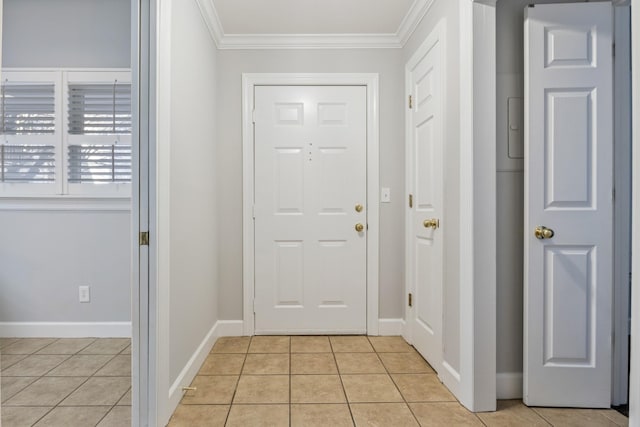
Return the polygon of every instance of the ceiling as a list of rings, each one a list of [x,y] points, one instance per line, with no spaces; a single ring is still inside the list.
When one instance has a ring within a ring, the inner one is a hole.
[[[385,48],[395,48],[402,47],[431,5],[434,0],[197,0],[219,49],[294,48],[355,48],[362,47]]]
[[[376,34],[395,34],[414,0],[213,0],[224,34]]]

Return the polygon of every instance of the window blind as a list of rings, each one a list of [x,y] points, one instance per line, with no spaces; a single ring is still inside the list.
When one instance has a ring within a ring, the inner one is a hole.
[[[68,107],[69,116],[68,131],[70,135],[98,135],[131,134],[131,85],[116,82],[107,84],[69,84]]]
[[[68,148],[68,179],[69,183],[99,183],[122,182],[130,182],[132,173],[131,166],[131,160],[132,158],[130,145],[102,145],[87,144],[83,145],[70,145]]]
[[[11,135],[51,135],[55,133],[55,87],[53,83],[21,84],[5,82],[0,86],[0,104],[2,119],[0,126],[0,134]]]
[[[0,147],[0,182],[41,183],[55,182],[55,153],[56,147],[52,145],[16,145],[2,144]]]

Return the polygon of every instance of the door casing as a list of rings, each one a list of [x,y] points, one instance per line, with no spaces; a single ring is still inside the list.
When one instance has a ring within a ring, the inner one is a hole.
[[[244,73],[242,77],[242,130],[243,152],[243,335],[254,335],[255,318],[253,306],[255,269],[253,220],[254,176],[254,145],[253,122],[254,86],[366,86],[367,98],[367,186],[368,223],[367,246],[367,335],[378,335],[379,267],[379,107],[378,73],[359,73],[268,73],[264,74]]]

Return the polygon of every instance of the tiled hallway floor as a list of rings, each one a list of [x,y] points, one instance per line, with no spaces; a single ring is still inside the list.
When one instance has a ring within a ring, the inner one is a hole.
[[[588,410],[528,408],[518,401],[501,401],[496,413],[474,414],[464,409],[440,382],[431,367],[401,337],[376,337],[354,336],[332,337],[274,337],[260,336],[219,338],[191,385],[198,389],[186,393],[170,422],[169,427],[222,426],[296,426],[305,427],[378,426],[382,427],[409,426],[601,426],[628,426],[628,419],[614,410]]]
[[[0,342],[0,375],[1,427],[49,426],[54,427],[125,427],[131,425],[131,356],[129,339],[109,338],[67,339],[33,338],[20,339],[2,338]]]

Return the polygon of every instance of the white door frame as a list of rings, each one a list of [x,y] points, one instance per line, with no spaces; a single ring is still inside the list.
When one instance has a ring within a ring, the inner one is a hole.
[[[254,87],[259,85],[288,86],[316,85],[347,86],[366,86],[367,90],[367,201],[368,209],[367,258],[367,335],[378,335],[379,267],[379,115],[378,74],[271,73],[261,74],[243,73],[242,78],[242,129],[243,151],[243,329],[244,335],[254,335],[255,317],[253,307],[255,276],[255,265],[254,248],[255,244],[253,224],[254,184],[254,142],[253,125]]]
[[[460,288],[459,292],[460,328],[460,347],[459,368],[457,372],[451,367],[442,370],[442,380],[454,393],[463,405],[474,412],[495,411],[496,407],[496,229],[496,40],[496,0],[460,0],[460,28],[467,31],[460,31],[460,250]],[[446,360],[442,365],[447,368]]]

